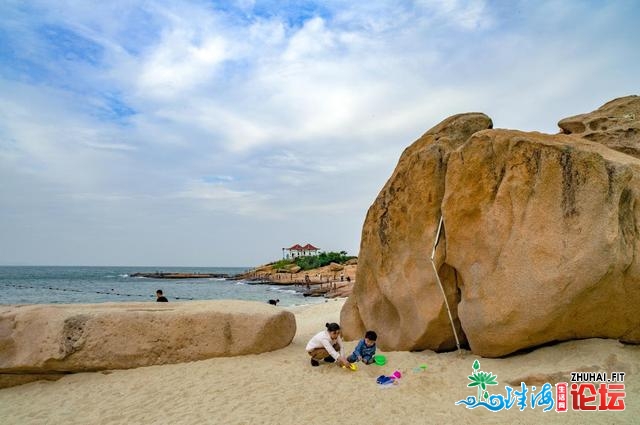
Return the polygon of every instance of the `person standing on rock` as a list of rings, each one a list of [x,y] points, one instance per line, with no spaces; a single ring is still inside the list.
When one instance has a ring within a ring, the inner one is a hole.
[[[347,360],[344,354],[344,344],[340,335],[340,326],[336,323],[325,323],[327,329],[313,336],[306,346],[306,350],[311,357],[311,365],[315,367],[320,365],[319,360],[329,363],[337,362],[343,366],[350,367],[350,364]]]

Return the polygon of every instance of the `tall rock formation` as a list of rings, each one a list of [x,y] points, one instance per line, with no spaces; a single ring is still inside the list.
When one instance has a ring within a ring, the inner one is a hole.
[[[395,171],[369,210],[363,229],[356,282],[352,294],[343,307],[341,318],[346,338],[362,337],[366,328],[375,329],[381,336],[379,343],[383,349],[408,350],[430,348],[436,350],[456,347],[441,293],[436,283],[429,260],[445,191],[445,177],[449,155],[475,133],[493,127],[490,118],[480,112],[452,116],[430,130],[403,152]],[[450,303],[457,304],[458,296],[455,271],[443,261],[443,252],[439,251],[438,263]]]
[[[509,130],[492,130],[489,118],[481,114],[464,114],[449,118],[425,134],[402,154],[398,166],[370,209],[363,228],[357,280],[353,293],[343,308],[341,322],[346,338],[357,338],[366,329],[378,330],[380,347],[387,350],[455,349],[455,339],[430,260],[438,222],[442,214],[445,228],[435,259],[458,333],[475,354],[493,357],[554,341],[593,337],[617,338],[629,342],[640,342],[640,266],[638,258],[640,177],[640,160],[636,158],[639,99],[638,95],[612,101],[595,112],[563,120],[560,124],[565,134],[550,135]]]

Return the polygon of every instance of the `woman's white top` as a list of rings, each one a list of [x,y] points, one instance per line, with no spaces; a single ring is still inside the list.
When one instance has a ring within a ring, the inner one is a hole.
[[[327,330],[320,332],[311,338],[306,347],[306,351],[309,352],[317,348],[323,348],[335,359],[339,359],[337,358],[344,355],[344,347],[342,339],[340,335],[334,340],[332,340]],[[340,348],[340,352],[337,352],[332,346],[337,342]]]

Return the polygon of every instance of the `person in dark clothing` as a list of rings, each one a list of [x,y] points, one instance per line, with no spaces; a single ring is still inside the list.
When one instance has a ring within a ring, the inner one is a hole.
[[[156,301],[159,302],[168,302],[168,299],[164,296],[163,295],[163,291],[159,289],[156,292],[156,297],[157,297]]]

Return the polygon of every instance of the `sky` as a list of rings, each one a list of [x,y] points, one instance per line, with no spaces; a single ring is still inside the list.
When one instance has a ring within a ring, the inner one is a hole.
[[[478,111],[491,116],[495,127],[556,133],[559,119],[594,110],[613,98],[640,93],[640,1],[542,1],[427,0],[415,1],[233,1],[175,0],[141,1],[1,0],[0,5],[0,265],[252,266],[279,259],[285,246],[310,243],[324,250],[358,254],[362,227],[368,209],[391,174],[403,150],[434,125],[453,114]]]

